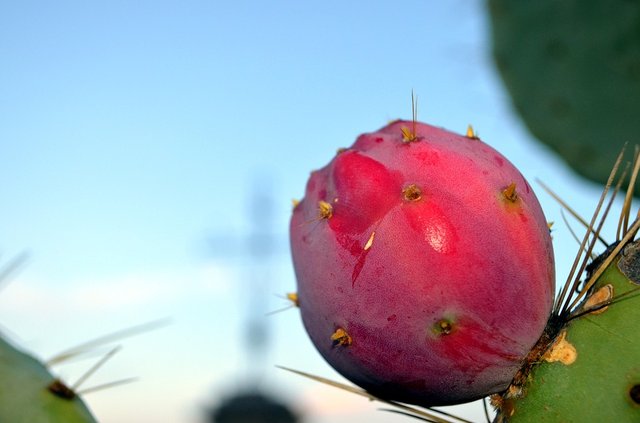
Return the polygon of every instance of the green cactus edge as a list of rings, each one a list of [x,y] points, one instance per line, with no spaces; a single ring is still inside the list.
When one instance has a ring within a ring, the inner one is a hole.
[[[95,419],[82,399],[59,379],[53,376],[44,364],[32,356],[20,350],[7,341],[5,337],[0,334],[0,373],[1,377],[0,390],[0,421],[18,423],[96,423]]]

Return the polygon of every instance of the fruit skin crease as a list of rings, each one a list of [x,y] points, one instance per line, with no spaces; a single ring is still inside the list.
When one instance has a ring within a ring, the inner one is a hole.
[[[359,136],[353,146],[338,153],[327,166],[311,173],[303,200],[295,206],[290,226],[292,255],[298,286],[299,304],[304,325],[317,350],[339,373],[378,397],[426,406],[445,405],[470,401],[505,389],[542,333],[552,308],[554,288],[554,262],[550,235],[542,210],[529,184],[507,159],[475,137],[464,136],[413,121],[396,121],[376,132]],[[417,137],[409,143],[402,135],[409,128]],[[515,184],[515,197],[508,198],[502,191]]]

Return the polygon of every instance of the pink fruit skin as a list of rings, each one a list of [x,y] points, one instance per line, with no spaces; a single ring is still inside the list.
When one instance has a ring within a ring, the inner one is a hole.
[[[554,292],[554,260],[548,226],[540,206],[529,184],[509,161],[482,141],[421,123],[396,121],[376,132],[360,135],[352,147],[341,152],[325,167],[311,174],[304,199],[295,207],[290,226],[291,246],[298,287],[298,298],[303,322],[310,338],[323,357],[341,374],[378,397],[425,406],[446,405],[474,400],[505,389],[521,365],[522,361],[541,335],[551,311]],[[403,139],[402,128],[412,130],[419,138],[411,143]],[[419,190],[418,199],[404,194],[403,190],[414,184]],[[503,191],[514,182],[517,198],[507,199]],[[330,213],[319,214],[321,200],[331,205]],[[348,334],[348,339],[331,338],[339,328]]]

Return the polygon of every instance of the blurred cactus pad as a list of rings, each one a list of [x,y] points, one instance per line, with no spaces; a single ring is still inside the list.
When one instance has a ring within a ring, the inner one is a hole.
[[[80,397],[60,381],[52,376],[44,364],[32,356],[16,348],[4,339],[0,332],[0,373],[1,377],[0,392],[0,422],[15,423],[95,423],[96,421]]]
[[[495,61],[516,109],[533,135],[561,155],[571,167],[581,175],[595,181],[604,183],[609,175],[610,166],[626,142],[632,145],[639,142],[638,114],[640,110],[640,1],[618,0],[596,0],[585,2],[574,0],[543,0],[528,2],[501,0],[489,0]]]

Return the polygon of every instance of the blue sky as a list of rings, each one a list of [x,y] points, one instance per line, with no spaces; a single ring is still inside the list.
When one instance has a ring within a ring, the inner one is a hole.
[[[460,132],[471,122],[484,140],[513,160],[529,180],[542,179],[564,195],[585,215],[593,208],[600,188],[575,177],[561,162],[533,140],[514,113],[490,58],[488,23],[483,0],[375,2],[300,1],[208,1],[6,2],[0,5],[0,185],[3,208],[0,223],[0,250],[5,260],[27,249],[32,259],[12,283],[0,292],[0,323],[22,346],[43,357],[98,335],[154,319],[171,317],[171,326],[123,342],[125,349],[96,376],[95,383],[139,375],[138,383],[90,395],[86,398],[103,423],[197,421],[199,407],[242,386],[248,367],[242,336],[249,289],[263,293],[265,311],[287,305],[275,295],[294,290],[295,282],[286,247],[291,198],[301,197],[309,170],[323,166],[339,147],[350,145],[359,133],[375,130],[394,118],[411,116],[411,90],[419,96],[419,119]],[[294,310],[270,316],[271,347],[262,364],[265,385],[308,412],[310,422],[347,421],[407,421],[376,411],[376,406],[273,369],[275,363],[338,378],[311,347]],[[252,269],[245,242],[252,229],[248,211],[260,191],[271,195],[273,211],[265,232],[272,235],[275,246],[268,265]],[[544,193],[539,196],[549,219],[558,222],[555,238],[560,281],[566,273],[575,247],[559,216],[559,207]],[[61,376],[77,380],[86,362],[60,369]],[[477,419],[478,407],[461,410]]]

